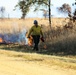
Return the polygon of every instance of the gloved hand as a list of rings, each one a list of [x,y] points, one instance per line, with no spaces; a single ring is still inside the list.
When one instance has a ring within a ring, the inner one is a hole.
[[[43,34],[41,37],[42,38],[44,38]]]
[[[44,40],[43,36],[40,38],[43,43],[44,41]]]

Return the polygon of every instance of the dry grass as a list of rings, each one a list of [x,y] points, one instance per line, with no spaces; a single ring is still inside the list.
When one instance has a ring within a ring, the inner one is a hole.
[[[0,33],[16,33],[21,32],[22,29],[26,29],[28,31],[33,24],[33,20],[35,20],[35,19],[39,21],[39,25],[42,25],[42,27],[45,37],[44,35],[45,39],[45,43],[40,42],[40,51],[38,52],[34,51],[33,52],[31,48],[33,47],[26,46],[22,46],[13,44],[7,45],[0,45],[0,49],[3,49],[1,50],[0,50],[0,54],[6,55],[10,57],[18,57],[23,58],[25,61],[30,62],[28,61],[39,64],[39,65],[43,65],[47,64],[45,65],[50,67],[55,66],[59,66],[61,68],[70,69],[68,68],[76,70],[76,26],[72,29],[66,28],[68,29],[64,29],[63,26],[69,21],[67,18],[66,23],[64,18],[55,18],[53,19],[52,17],[52,27],[51,31],[48,25],[49,25],[48,19],[34,18],[30,19],[32,18],[27,19],[29,18],[24,19],[26,20],[12,19],[8,19],[0,20]],[[42,45],[46,45],[48,47],[45,49],[41,48],[44,46]],[[49,54],[47,55],[44,54]]]
[[[68,55],[73,55],[75,56],[76,54],[76,50],[75,52],[76,46],[76,40],[75,42],[76,38],[76,26],[73,26],[75,27],[71,29],[69,28],[64,28],[64,25],[67,24],[68,24],[69,20],[70,19],[66,19],[66,20],[63,18],[54,18],[50,19],[52,20],[52,26],[51,30],[49,26],[48,26],[49,24],[48,19],[38,18],[26,18],[25,20],[17,19],[8,19],[0,20],[0,33],[16,33],[21,32],[22,29],[26,29],[28,31],[33,24],[34,19],[35,20],[38,20],[40,26],[41,24],[42,26],[42,28],[44,33],[45,43],[40,43],[40,51],[42,52],[39,52],[45,54],[60,55],[65,55],[63,56]],[[26,50],[24,49],[28,49],[32,52],[30,49],[32,48],[27,48],[19,47],[19,46],[15,48],[15,46],[11,47],[10,49],[18,50],[17,51],[19,50],[20,52],[20,50],[26,52],[28,51]],[[42,49],[43,45],[46,45],[47,47],[47,49],[45,50]],[[5,46],[6,49],[8,49],[10,48]],[[76,24],[75,22],[74,25]]]
[[[14,29],[18,30],[18,31],[24,28],[27,30],[33,25],[33,22],[35,19],[38,20],[40,26],[41,24],[45,25],[48,25],[48,20],[37,18],[26,18],[25,20],[19,19],[6,19],[0,20],[0,30],[2,30],[2,34],[4,30],[5,31],[6,30],[10,32]]]
[[[65,57],[58,57],[58,56],[48,56],[48,55],[41,55],[41,54],[37,54],[37,53],[22,53],[22,52],[8,51],[8,50],[6,51],[6,50],[0,50],[0,54],[6,55],[11,57],[20,57],[20,58],[23,58],[26,61],[30,63],[30,62],[36,63],[40,65],[45,65],[46,64],[46,66],[52,67],[52,66],[58,66],[62,68],[69,69],[70,68],[70,69],[76,69],[76,59],[66,58]],[[30,61],[30,62],[29,62]]]
[[[45,27],[49,25],[49,23],[48,19],[40,18],[27,18],[23,20],[21,19],[5,19],[1,20],[0,18],[0,33],[5,33],[5,32],[9,33],[10,31],[10,33],[16,30],[16,31],[20,31],[24,28],[27,30],[29,30],[33,24],[33,21],[36,20],[39,22],[39,25],[43,25],[43,27]],[[63,18],[55,18],[53,19],[52,20],[52,27],[60,26],[64,25],[62,24],[65,19]],[[61,20],[61,21],[60,22],[60,20]]]

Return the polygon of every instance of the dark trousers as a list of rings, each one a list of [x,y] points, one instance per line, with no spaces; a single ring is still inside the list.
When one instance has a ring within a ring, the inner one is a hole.
[[[34,44],[34,50],[38,50],[38,46],[40,39],[40,35],[32,35],[35,46]]]

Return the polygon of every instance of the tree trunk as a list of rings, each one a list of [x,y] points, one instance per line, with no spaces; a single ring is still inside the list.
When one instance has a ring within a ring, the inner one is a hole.
[[[25,14],[23,12],[21,19],[25,19]]]
[[[50,2],[51,4],[50,0],[49,1],[49,24],[51,29],[51,13],[50,10],[51,12],[50,6]]]

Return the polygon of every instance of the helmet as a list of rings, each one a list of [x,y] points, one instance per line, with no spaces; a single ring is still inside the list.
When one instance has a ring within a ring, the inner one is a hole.
[[[37,20],[34,20],[34,24],[38,24]]]

